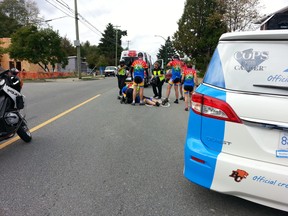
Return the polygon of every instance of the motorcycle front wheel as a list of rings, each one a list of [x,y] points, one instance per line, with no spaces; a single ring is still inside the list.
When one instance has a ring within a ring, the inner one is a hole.
[[[26,142],[30,142],[32,140],[32,136],[30,131],[28,127],[25,122],[22,122],[21,126],[18,128],[17,133],[20,138],[24,141]]]

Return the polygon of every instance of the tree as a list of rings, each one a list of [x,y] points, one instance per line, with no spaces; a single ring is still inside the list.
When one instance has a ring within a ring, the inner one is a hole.
[[[176,52],[175,48],[174,48],[171,40],[169,36],[166,41],[165,39],[165,44],[160,46],[162,47],[159,49],[159,53],[157,54],[157,58],[159,59],[163,59],[164,63],[164,67],[168,62],[169,58],[171,58]]]
[[[109,23],[104,31],[105,32],[101,35],[103,36],[100,40],[98,47],[100,51],[100,54],[105,56],[107,63],[106,65],[113,65],[115,64],[115,60],[116,40],[116,33],[117,35],[117,55],[116,59],[117,61],[120,57],[120,54],[123,50],[121,40],[122,36],[126,36],[127,35],[127,31],[123,31],[119,29],[115,29],[113,25],[110,23]]]
[[[32,23],[33,24],[39,23],[39,19],[38,17],[39,13],[39,9],[37,7],[36,3],[32,0],[4,0],[0,2],[0,37],[10,37],[12,33],[16,32],[21,27]]]
[[[15,20],[22,26],[29,24],[34,24],[38,22],[39,20],[38,21],[39,10],[36,4],[33,0],[3,0],[0,4],[0,12],[1,12],[10,18]]]
[[[86,57],[86,62],[88,63],[88,67],[92,69],[95,68],[99,60],[100,55],[98,46],[92,45],[91,45],[89,41],[85,41],[87,42],[81,44],[81,53],[82,57]]]
[[[66,37],[63,37],[61,42],[61,46],[65,52],[66,52],[67,56],[76,56],[77,52],[75,47],[72,44],[69,39],[65,36]]]
[[[0,21],[1,19],[0,26],[0,38],[5,37],[10,37],[12,33],[13,33],[22,26],[14,19],[9,17],[0,11]]]
[[[186,0],[183,14],[178,22],[178,30],[174,33],[173,38],[173,45],[178,53],[184,54],[191,59],[195,59],[197,68],[201,70],[205,70],[216,47],[219,38],[221,34],[227,31],[226,23],[223,20],[223,15],[224,13],[223,8],[218,0]]]
[[[32,63],[37,64],[45,71],[49,71],[48,66],[49,62],[51,64],[54,72],[56,63],[61,63],[64,68],[68,63],[67,55],[62,48],[61,43],[61,38],[58,33],[50,29],[43,29],[39,30],[34,26],[27,26],[22,28],[12,35],[11,40],[12,43],[9,48],[10,57],[21,61],[26,60]]]
[[[259,5],[260,4],[259,0],[226,0],[222,2],[222,3],[225,9],[224,20],[227,24],[228,30],[230,32],[239,31],[250,30],[255,28],[255,24],[252,24],[256,21],[254,20],[260,19],[260,15],[258,11]]]

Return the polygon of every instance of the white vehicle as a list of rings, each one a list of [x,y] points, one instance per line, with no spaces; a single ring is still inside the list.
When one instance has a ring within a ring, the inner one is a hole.
[[[110,76],[114,76],[115,78],[117,71],[117,67],[115,66],[106,66],[104,72],[105,77]]]
[[[268,30],[264,31],[229,33],[222,35],[207,70],[202,84],[197,88],[192,97],[192,105],[189,116],[184,158],[184,176],[192,182],[215,191],[236,196],[264,205],[288,212],[288,101],[288,30]]]
[[[121,52],[120,62],[122,60],[126,61],[125,62],[125,66],[126,65],[128,70],[130,70],[132,64],[134,60],[138,59],[138,54],[139,52],[143,53],[143,60],[147,63],[148,67],[148,74],[145,73],[144,82],[145,87],[146,87],[150,84],[150,80],[152,75],[151,75],[153,63],[152,62],[151,55],[146,52],[142,51],[130,50],[125,50]]]

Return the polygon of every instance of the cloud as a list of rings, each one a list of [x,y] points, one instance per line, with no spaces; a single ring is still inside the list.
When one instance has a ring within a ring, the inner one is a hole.
[[[153,35],[160,35],[166,38],[173,35],[178,29],[178,21],[181,17],[183,13],[186,0],[177,0],[172,3],[166,0],[118,0],[77,0],[78,12],[96,28],[90,27],[87,23],[79,22],[79,26],[80,42],[88,41],[92,44],[98,45],[99,41],[102,36],[100,32],[104,32],[109,23],[116,25],[122,30],[127,30],[128,36],[123,38],[122,42],[123,48],[127,46],[129,40],[129,48],[143,50],[151,53],[152,56],[157,54],[159,49],[165,42],[162,37],[156,37]],[[40,14],[47,19],[51,19],[65,15],[62,11],[52,6],[51,4],[59,6],[59,2],[63,5],[68,5],[74,12],[74,0],[35,0],[40,10]],[[58,30],[61,36],[67,35],[68,39],[74,41],[76,37],[75,24],[74,18],[68,17],[57,19],[48,23],[54,30]],[[267,0],[259,0],[265,6],[264,13],[270,13],[280,9],[288,5],[288,0],[279,0],[275,1]]]

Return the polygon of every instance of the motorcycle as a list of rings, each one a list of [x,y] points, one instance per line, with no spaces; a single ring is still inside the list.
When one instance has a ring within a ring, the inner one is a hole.
[[[9,74],[10,70],[6,70],[0,73],[0,141],[13,137],[16,133],[23,141],[28,142],[32,141],[32,136],[28,127],[25,119],[24,104],[24,96],[20,92],[21,87],[20,87],[20,80],[14,83]]]

